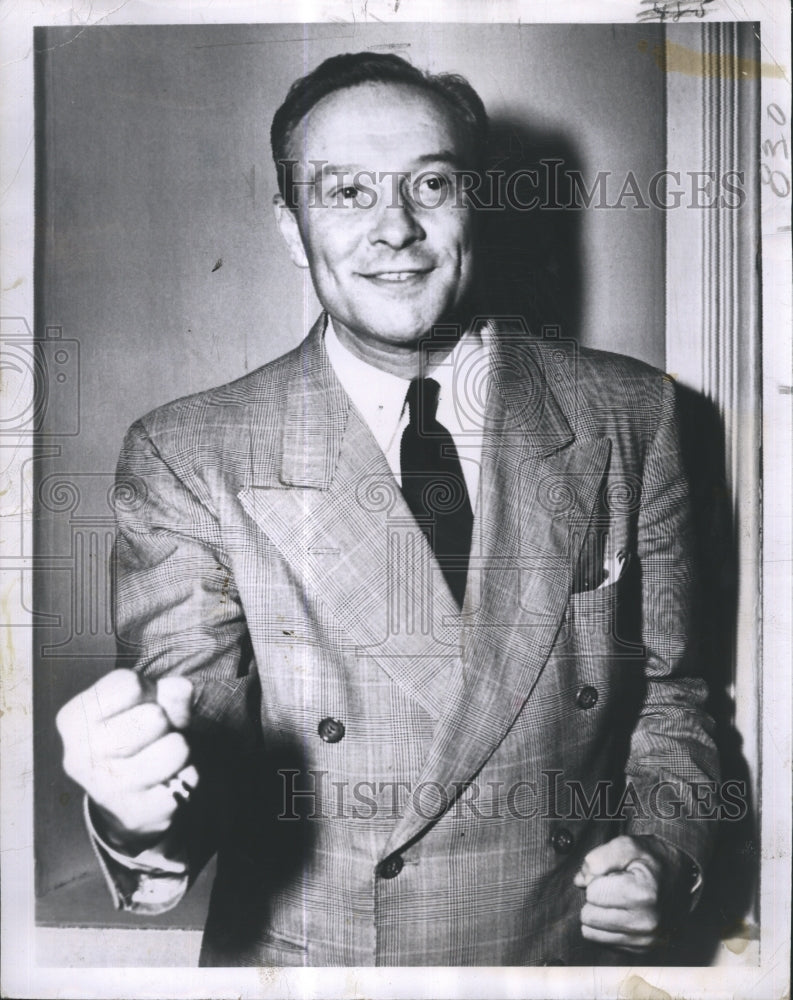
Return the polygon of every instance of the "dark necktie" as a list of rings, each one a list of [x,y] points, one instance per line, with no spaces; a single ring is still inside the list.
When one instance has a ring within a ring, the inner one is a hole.
[[[406,501],[433,550],[458,605],[462,606],[465,589],[472,534],[473,514],[458,453],[450,432],[435,419],[440,385],[432,378],[416,378],[411,381],[406,397],[409,409],[409,422],[403,433],[400,452],[402,491]]]

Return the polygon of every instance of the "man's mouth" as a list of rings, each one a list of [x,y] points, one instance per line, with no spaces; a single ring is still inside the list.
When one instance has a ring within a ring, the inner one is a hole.
[[[432,268],[421,268],[423,269],[399,270],[386,270],[368,273],[362,275],[368,280],[397,285],[415,282],[425,277],[431,272]]]

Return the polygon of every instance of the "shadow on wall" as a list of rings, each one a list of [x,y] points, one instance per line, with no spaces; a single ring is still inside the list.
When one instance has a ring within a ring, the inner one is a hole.
[[[734,704],[730,694],[737,611],[737,548],[725,467],[725,440],[723,422],[714,404],[699,393],[678,386],[684,458],[692,493],[693,526],[700,581],[697,598],[702,671],[711,691],[707,708],[716,723],[716,741],[721,755],[722,781],[738,782],[745,791],[746,812],[740,819],[722,819],[700,904],[682,929],[665,965],[707,965],[713,960],[721,940],[741,936],[744,920],[753,903],[759,872],[759,842],[749,770],[742,749],[743,739],[734,726]],[[504,200],[506,211],[480,211],[481,285],[478,294],[483,313],[524,316],[534,336],[540,336],[543,326],[559,326],[562,338],[580,339],[582,306],[582,210],[568,207],[574,200],[568,173],[581,169],[580,155],[565,135],[536,131],[515,120],[492,120],[488,170],[504,175],[503,187],[513,196]],[[521,209],[515,202],[527,204],[534,194],[539,200],[537,208]],[[522,177],[510,186],[505,178]]]
[[[737,545],[725,469],[725,439],[723,422],[715,405],[699,393],[678,386],[684,461],[691,488],[696,553],[701,579],[698,591],[702,672],[710,688],[708,709],[716,724],[716,740],[721,756],[722,782],[742,782],[745,790],[746,815],[721,821],[715,850],[706,878],[701,902],[685,927],[677,950],[676,965],[694,965],[712,961],[721,940],[741,936],[745,918],[753,902],[759,874],[759,840],[749,770],[742,751],[743,741],[733,722],[735,705],[730,694],[737,611]]]
[[[581,331],[582,286],[581,273],[581,209],[569,208],[571,197],[568,172],[581,169],[580,156],[563,134],[538,131],[517,120],[492,119],[487,164],[490,183],[485,185],[481,199],[486,205],[503,204],[503,210],[479,209],[479,276],[478,301],[484,315],[523,316],[534,336],[539,336],[543,326],[558,326],[560,337],[578,339]]]

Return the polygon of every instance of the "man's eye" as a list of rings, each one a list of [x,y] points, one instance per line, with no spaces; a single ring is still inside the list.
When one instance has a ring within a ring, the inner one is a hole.
[[[443,197],[448,190],[450,186],[448,178],[441,174],[429,173],[420,176],[417,180],[415,191],[415,196],[419,203],[427,202],[433,204],[438,204],[439,196]]]
[[[445,178],[439,175],[431,175],[424,180],[424,184],[431,190],[436,191],[441,190],[447,183]]]
[[[352,202],[356,200],[360,193],[359,189],[351,184],[338,189],[337,195],[345,202]]]

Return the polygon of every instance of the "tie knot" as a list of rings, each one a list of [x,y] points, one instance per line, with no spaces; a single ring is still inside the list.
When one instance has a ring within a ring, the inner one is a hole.
[[[425,377],[418,377],[411,380],[407,392],[406,399],[409,410],[409,421],[411,425],[425,428],[435,421],[437,409],[440,386],[438,382],[431,378]]]

